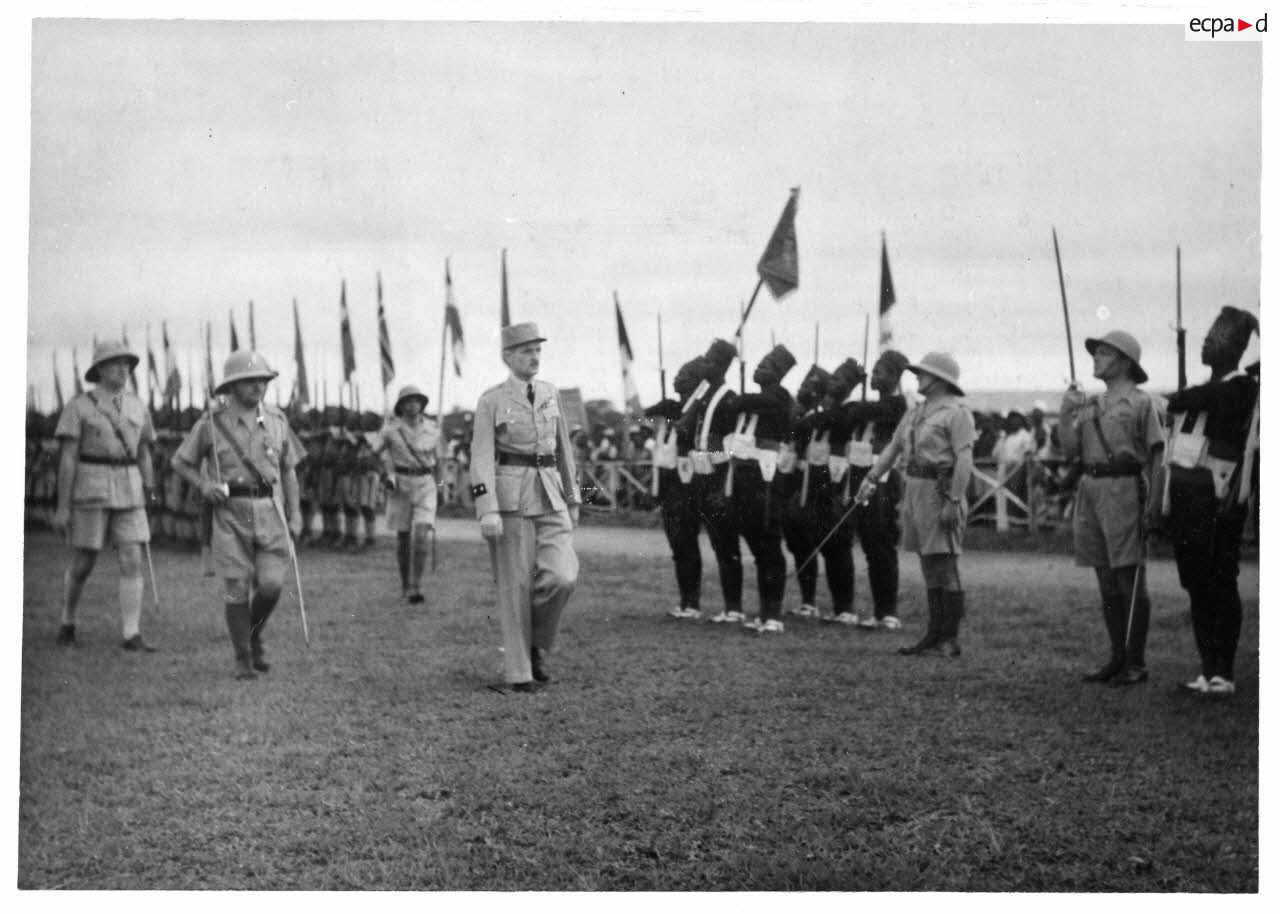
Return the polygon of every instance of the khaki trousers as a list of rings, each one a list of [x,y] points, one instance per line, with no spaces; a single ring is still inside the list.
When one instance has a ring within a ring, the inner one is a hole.
[[[497,608],[503,640],[505,681],[512,684],[532,681],[531,648],[536,647],[549,651],[553,648],[561,614],[575,587],[579,565],[572,543],[572,525],[568,512],[563,511],[527,516],[516,513],[502,513],[503,530],[501,538],[489,545],[497,587]]]

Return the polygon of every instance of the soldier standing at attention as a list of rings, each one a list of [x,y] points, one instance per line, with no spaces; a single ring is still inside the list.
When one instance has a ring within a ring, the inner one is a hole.
[[[225,617],[234,652],[236,679],[251,679],[268,670],[262,639],[263,629],[278,600],[291,562],[289,536],[296,538],[302,533],[298,486],[295,469],[302,451],[282,410],[262,402],[268,382],[277,375],[259,353],[237,349],[225,361],[223,379],[214,392],[229,395],[222,407],[211,407],[182,442],[173,459],[173,469],[201,492],[202,497],[213,506],[212,556],[224,583]],[[210,460],[212,479],[201,476],[198,468],[205,457]]]
[[[959,366],[949,353],[933,352],[907,368],[918,375],[918,391],[925,399],[905,413],[890,442],[872,464],[858,489],[857,502],[868,502],[874,494],[880,480],[901,454],[906,460],[906,482],[901,514],[904,548],[918,553],[927,593],[929,621],[926,633],[917,644],[899,649],[899,654],[960,656],[957,632],[966,608],[957,565],[967,511],[965,497],[973,466],[972,448],[976,436],[972,415],[960,401]]]
[[[387,513],[387,526],[397,534],[397,559],[404,599],[413,604],[425,603],[421,583],[428,547],[428,536],[435,523],[438,494],[436,478],[437,445],[439,436],[437,424],[423,413],[430,399],[415,386],[407,385],[399,391],[393,409],[394,417],[384,427],[379,454],[382,460],[384,485],[390,490]]]
[[[145,504],[156,501],[151,453],[156,436],[143,401],[126,389],[128,377],[140,359],[119,342],[99,343],[84,378],[96,387],[73,398],[63,409],[55,433],[61,442],[54,529],[67,532],[74,551],[65,578],[65,595],[57,644],[74,645],[76,612],[83,588],[109,535],[116,548],[120,571],[118,590],[123,626],[123,648],[132,651],[155,651],[140,633],[143,588],[142,548],[151,538]]]
[[[489,542],[497,586],[497,608],[504,644],[504,678],[516,691],[532,692],[551,680],[546,661],[554,643],[562,612],[576,585],[579,563],[572,544],[572,530],[577,526],[580,503],[572,446],[555,385],[534,379],[539,369],[543,339],[534,323],[528,322],[502,327],[503,359],[511,372],[507,380],[482,394],[475,412],[471,458],[472,491],[482,536]]]
[[[1083,471],[1077,487],[1073,529],[1076,565],[1093,567],[1099,584],[1104,619],[1110,643],[1110,658],[1100,668],[1084,675],[1084,681],[1130,685],[1146,681],[1145,650],[1151,605],[1146,587],[1144,554],[1145,516],[1150,507],[1149,479],[1163,448],[1163,433],[1157,409],[1149,395],[1137,387],[1149,377],[1140,365],[1141,347],[1132,335],[1116,329],[1099,339],[1086,339],[1085,346],[1093,360],[1093,376],[1106,384],[1105,393],[1089,397],[1072,385],[1064,395],[1060,411],[1059,431],[1065,456],[1080,460]]]

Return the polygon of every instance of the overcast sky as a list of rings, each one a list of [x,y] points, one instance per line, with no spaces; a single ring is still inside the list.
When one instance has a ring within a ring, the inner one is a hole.
[[[255,301],[257,342],[288,384],[293,376],[291,299],[299,300],[309,375],[338,397],[339,282],[347,280],[363,406],[381,406],[374,283],[381,271],[398,384],[418,383],[437,401],[445,257],[449,258],[469,351],[461,379],[448,374],[444,402],[469,406],[505,373],[498,356],[499,250],[507,248],[513,320],[536,320],[547,337],[543,377],[593,396],[622,400],[611,293],[617,289],[635,352],[642,399],[657,399],[657,314],[662,314],[668,375],[717,335],[728,336],[756,281],[755,266],[792,186],[801,186],[797,223],[800,288],[778,303],[762,290],[746,332],[746,359],[754,366],[773,334],[799,358],[791,389],[812,359],[816,323],[825,366],[862,352],[864,316],[876,309],[881,231],[885,232],[898,302],[892,314],[896,345],[914,359],[935,348],[953,351],[969,389],[1059,389],[1069,372],[1050,227],[1058,228],[1080,377],[1090,376],[1082,340],[1118,326],[1139,336],[1154,390],[1174,387],[1175,246],[1181,245],[1184,318],[1195,380],[1199,340],[1222,303],[1259,307],[1262,45],[1185,42],[1182,25],[1047,25],[218,22],[46,20],[34,24],[32,54],[28,378],[51,403],[53,349],[69,390],[72,345],[84,370],[93,338],[119,336],[123,324],[139,349],[149,322],[157,355],[161,321],[199,374],[201,323],[211,319],[217,373],[227,350],[228,310],[246,337],[249,299]]]

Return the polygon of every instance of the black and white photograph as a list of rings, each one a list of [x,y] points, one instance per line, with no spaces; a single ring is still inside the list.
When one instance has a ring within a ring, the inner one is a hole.
[[[737,9],[629,4],[246,5],[35,4],[10,16],[10,271],[26,300],[14,308],[12,408],[25,385],[23,492],[8,570],[22,590],[11,646],[11,884],[18,904],[70,905],[65,889],[152,904],[169,892],[432,892],[451,906],[479,903],[452,893],[513,892],[533,908],[585,902],[576,893],[805,893],[803,904],[989,903],[1089,892],[1088,904],[1257,904],[1267,886],[1261,851],[1261,301],[1272,156],[1266,156],[1268,8],[1219,4],[787,4],[761,1]],[[265,896],[193,896],[265,906]]]

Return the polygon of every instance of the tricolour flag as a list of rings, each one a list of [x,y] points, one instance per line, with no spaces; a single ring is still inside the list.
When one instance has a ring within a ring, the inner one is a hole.
[[[461,377],[461,366],[465,356],[465,350],[463,332],[459,311],[454,301],[452,284],[448,258],[446,261],[445,288],[446,293],[445,310],[445,328],[448,335],[454,369],[457,376]]]
[[[167,331],[167,324],[162,321],[162,339],[165,363],[165,380],[162,398],[164,406],[176,410],[180,408],[180,403],[182,384],[180,373],[176,361],[176,356],[171,346]]]
[[[304,409],[309,406],[310,398],[297,302],[295,297],[293,303],[293,313],[295,325],[295,378],[294,387],[291,397],[291,404],[294,409]]]
[[[634,377],[634,358],[617,296],[616,290],[614,294],[615,312],[621,361],[621,367],[625,402],[627,411],[634,415],[640,413],[642,408]]]
[[[799,190],[793,187],[783,212],[757,265],[757,272],[775,298],[780,298],[798,287],[798,259],[795,220]]]
[[[501,253],[501,299],[500,326],[505,327],[511,324],[509,305],[508,286],[506,259],[506,249],[504,248]]]
[[[340,327],[344,382],[350,382],[351,376],[356,370],[354,346],[351,330],[350,321],[345,289],[345,280],[342,280],[340,295]]]
[[[231,353],[241,349],[237,332],[234,321],[234,316],[233,311],[229,309],[229,344]]]
[[[882,231],[882,251],[879,302],[879,343],[881,350],[892,347],[892,325],[888,312],[896,302],[895,294],[890,270],[884,233]]]
[[[378,272],[376,289],[377,293],[377,305],[379,344],[382,385],[385,389],[395,377],[394,363],[391,351],[391,345],[382,297],[382,289],[380,276]]]

